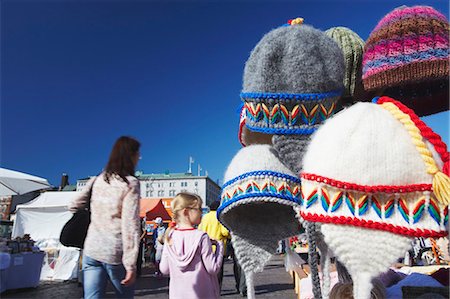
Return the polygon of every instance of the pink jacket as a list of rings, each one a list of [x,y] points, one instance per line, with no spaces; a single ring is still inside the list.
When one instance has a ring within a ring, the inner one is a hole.
[[[162,273],[170,275],[169,292],[169,298],[173,299],[200,298],[210,299],[215,298],[219,298],[220,294],[217,273],[219,272],[223,259],[223,244],[219,242],[216,252],[213,254],[211,241],[206,233],[195,229],[191,230],[176,230],[170,231],[171,245],[167,244],[164,245],[160,267]]]

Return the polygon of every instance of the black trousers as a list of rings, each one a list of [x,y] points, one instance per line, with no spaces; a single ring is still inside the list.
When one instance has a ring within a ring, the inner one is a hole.
[[[137,266],[136,264],[137,269],[136,273],[138,277],[141,276],[142,272],[142,260],[143,250],[144,242],[141,241],[139,245],[139,249],[138,253],[137,262],[136,260]]]

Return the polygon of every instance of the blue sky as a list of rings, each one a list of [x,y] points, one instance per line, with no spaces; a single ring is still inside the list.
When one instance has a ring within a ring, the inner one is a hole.
[[[142,142],[142,159],[138,168],[146,173],[183,172],[187,170],[189,156],[198,161],[214,180],[221,179],[229,162],[241,146],[237,139],[239,94],[241,89],[243,67],[251,50],[265,33],[285,23],[288,19],[300,16],[304,18],[306,23],[322,30],[337,26],[346,26],[355,31],[365,40],[380,19],[392,9],[405,3],[431,5],[448,16],[447,1],[200,1],[38,1],[2,0],[1,5],[1,139],[0,158],[1,166],[45,177],[54,185],[59,185],[61,173],[68,173],[72,184],[77,179],[98,173],[106,163],[113,142],[121,135],[132,135]],[[423,119],[448,143],[448,111]]]

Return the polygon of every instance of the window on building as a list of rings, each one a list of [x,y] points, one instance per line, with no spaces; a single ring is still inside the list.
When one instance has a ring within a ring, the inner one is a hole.
[[[158,192],[158,196],[163,197],[164,195],[164,190],[159,190]]]
[[[169,196],[175,196],[175,190],[170,190],[169,192]]]
[[[198,186],[198,182],[195,182],[195,186]]]

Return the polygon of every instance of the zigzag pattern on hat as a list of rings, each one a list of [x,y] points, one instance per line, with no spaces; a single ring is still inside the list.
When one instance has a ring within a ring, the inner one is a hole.
[[[305,104],[295,105],[290,111],[284,104],[276,104],[272,107],[269,106],[263,103],[255,103],[249,102],[244,105],[249,119],[254,122],[258,122],[262,120],[269,126],[281,122],[287,126],[295,126],[298,122],[303,121],[303,124],[313,125],[322,122],[333,115],[336,107],[335,103],[333,103],[328,107],[322,104],[317,104],[309,108]]]
[[[353,218],[359,218],[362,226],[366,226],[363,222],[378,223],[381,229],[386,225],[392,224],[398,227],[403,227],[407,229],[409,236],[414,230],[417,237],[421,235],[423,229],[433,230],[435,235],[446,235],[445,228],[448,222],[448,206],[441,205],[428,191],[424,194],[415,194],[404,193],[403,195],[395,194],[372,194],[370,195],[359,192],[349,191],[344,191],[325,185],[315,185],[311,187],[311,182],[303,181],[302,191],[301,208],[302,215],[308,220],[310,214],[321,215],[324,217],[348,217],[347,223],[351,223]],[[434,224],[429,221],[433,220]]]
[[[267,198],[263,201],[269,200],[269,198],[285,200],[294,204],[300,204],[301,197],[300,190],[300,181],[298,178],[285,174],[272,171],[253,171],[241,175],[230,180],[223,185],[223,190],[221,196],[221,205],[218,210],[218,215],[223,210],[233,203],[237,202],[244,199],[255,198]]]
[[[268,101],[263,98],[245,98],[244,108],[247,121],[246,122],[247,127],[254,131],[275,134],[312,134],[317,127],[324,121],[332,116],[336,111],[336,103],[338,96],[333,93],[335,97],[324,100],[320,103],[313,101],[306,101],[299,103],[297,101],[289,99],[285,99],[274,101],[272,98]]]

